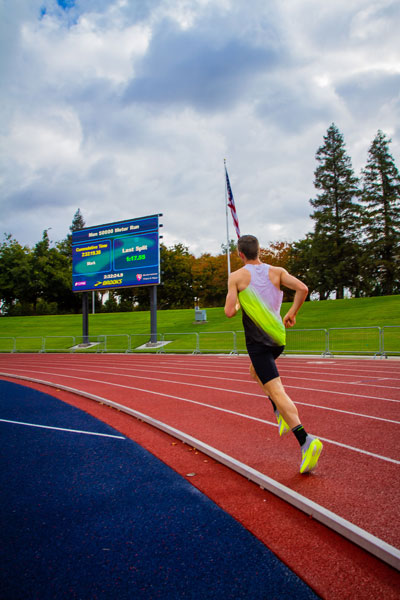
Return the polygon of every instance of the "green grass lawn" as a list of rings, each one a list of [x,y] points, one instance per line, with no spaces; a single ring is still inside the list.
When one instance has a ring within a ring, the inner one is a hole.
[[[298,315],[296,327],[288,332],[288,340],[294,340],[297,335],[296,331],[301,329],[329,329],[334,328],[400,326],[400,296],[306,302]],[[218,347],[223,337],[214,332],[243,331],[240,312],[232,319],[226,319],[222,308],[206,308],[207,322],[195,322],[195,309],[157,311],[157,329],[160,334],[178,334],[180,345],[191,347],[195,338],[195,333],[199,333],[204,347]],[[37,349],[39,342],[38,338],[58,336],[82,336],[82,315],[60,315],[62,316],[0,317],[0,338],[11,337],[37,338],[24,341],[26,349]],[[120,336],[120,338],[110,338],[107,345],[110,350],[114,339],[116,346],[126,343],[122,341],[124,335],[136,335],[138,343],[146,343],[150,329],[150,314],[147,310],[128,313],[89,314],[89,336]],[[51,345],[68,346],[69,342],[53,339]],[[9,341],[2,340],[0,350],[8,350]],[[360,332],[364,346],[369,343],[363,338],[371,332]],[[282,315],[286,312],[291,304],[282,304]],[[320,344],[315,334],[312,338],[319,348]],[[241,338],[239,344],[240,348],[245,347]],[[340,344],[349,345],[345,340],[341,340]],[[313,343],[311,339],[306,344],[311,347]],[[228,346],[232,342],[225,336]]]

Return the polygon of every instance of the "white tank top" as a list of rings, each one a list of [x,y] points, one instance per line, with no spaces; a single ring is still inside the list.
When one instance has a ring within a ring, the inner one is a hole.
[[[256,265],[248,264],[244,267],[250,272],[251,278],[250,284],[270,309],[280,318],[280,312],[283,296],[283,292],[277,289],[275,285],[270,281],[269,274],[270,265],[264,263]]]
[[[251,278],[248,286],[238,294],[243,316],[243,322],[245,333],[246,343],[260,343],[270,346],[281,346],[285,345],[286,339],[286,332],[280,315],[280,311],[283,297],[283,292],[274,286],[269,277],[269,265],[262,263],[257,265],[249,264],[244,266],[250,273]]]

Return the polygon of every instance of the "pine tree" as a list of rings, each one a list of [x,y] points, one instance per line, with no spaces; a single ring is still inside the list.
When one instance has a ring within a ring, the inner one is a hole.
[[[71,226],[69,228],[70,232],[65,239],[57,243],[57,247],[59,251],[70,259],[72,265],[72,232],[77,231],[85,227],[85,222],[81,212],[79,208],[78,208],[74,215]]]
[[[311,267],[314,272],[319,272],[323,280],[322,292],[326,298],[330,291],[336,290],[336,298],[343,298],[345,287],[354,288],[358,270],[360,223],[361,206],[355,201],[359,195],[358,180],[353,171],[351,161],[346,152],[343,136],[333,123],[328,129],[323,144],[316,153],[316,159],[319,164],[315,171],[314,187],[321,192],[310,202],[315,210],[311,216],[315,222],[312,249],[312,262]]]
[[[82,302],[80,294],[74,294],[71,289],[72,275],[72,232],[77,231],[85,227],[85,222],[83,217],[79,208],[78,208],[74,215],[71,226],[69,228],[71,233],[67,234],[66,238],[56,243],[56,247],[61,256],[66,259],[65,275],[69,288],[65,289],[63,294],[58,300],[58,304],[65,311],[79,312]]]
[[[78,208],[74,215],[72,223],[69,229],[70,229],[71,233],[75,231],[77,231],[84,228],[85,226],[85,221],[81,212],[79,208]]]
[[[389,151],[391,140],[386,138],[385,134],[379,130],[369,149],[367,165],[362,172],[363,189],[361,198],[366,207],[365,216],[365,228],[367,265],[369,278],[373,283],[371,287],[372,294],[383,295],[400,293],[400,174]]]

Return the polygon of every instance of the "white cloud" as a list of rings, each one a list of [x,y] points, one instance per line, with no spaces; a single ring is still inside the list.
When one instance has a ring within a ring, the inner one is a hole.
[[[242,230],[259,236],[262,241],[298,239],[311,229],[309,198],[314,194],[315,153],[332,121],[344,136],[356,173],[365,165],[368,148],[379,128],[394,138],[391,150],[396,160],[400,158],[399,97],[400,52],[397,39],[400,20],[398,2],[359,0],[283,0],[272,2],[254,0],[251,11],[247,3],[230,0],[142,0],[139,4],[121,0],[81,0],[65,11],[55,0],[14,0],[1,24],[0,66],[3,83],[0,99],[2,230],[11,232],[22,243],[34,244],[49,225],[54,240],[65,238],[77,207],[81,209],[88,225],[163,212],[165,243],[183,242],[194,252],[218,252],[225,241],[225,199],[223,162],[226,158]]]
[[[67,107],[55,106],[52,110],[48,110],[44,113],[40,111],[36,114],[25,114],[17,113],[11,125],[7,139],[7,154],[9,160],[14,160],[23,169],[27,169],[31,172],[36,172],[46,168],[55,168],[79,161],[79,157],[82,134],[79,120],[76,114]]]
[[[122,84],[134,75],[134,63],[136,58],[146,53],[150,38],[150,28],[139,25],[128,26],[121,23],[109,23],[107,28],[96,19],[96,14],[81,18],[74,26],[67,28],[53,16],[46,16],[38,23],[27,23],[22,28],[22,45],[32,61],[49,82],[55,85],[57,80],[64,89],[71,85],[76,85],[79,78],[91,80],[98,78],[108,79],[114,84]]]

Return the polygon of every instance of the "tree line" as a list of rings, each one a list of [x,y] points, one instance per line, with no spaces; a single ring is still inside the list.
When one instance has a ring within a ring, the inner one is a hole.
[[[360,177],[356,177],[341,133],[333,123],[328,129],[323,143],[316,153],[317,166],[314,174],[315,198],[310,199],[314,228],[304,238],[294,242],[276,241],[261,249],[261,259],[270,264],[284,267],[307,284],[311,294],[323,300],[329,297],[343,298],[346,290],[355,297],[400,294],[400,175],[388,148],[391,142],[382,131],[378,132],[369,149],[367,163]],[[23,246],[8,233],[0,245],[0,290],[1,314],[13,315],[75,313],[81,311],[81,295],[72,293],[72,232],[86,226],[79,208],[74,215],[69,234],[61,241],[52,246],[46,229],[41,240],[32,247]],[[196,303],[206,307],[223,305],[226,295],[227,273],[227,247],[222,245],[219,255],[204,254],[196,258],[183,243],[168,247],[161,243],[160,250],[162,283],[158,288],[158,305],[159,309],[190,308]],[[96,311],[113,311],[146,310],[150,307],[149,292],[146,287],[109,290],[105,303],[100,293],[96,292]],[[241,262],[236,252],[235,244],[231,241],[229,249],[232,272],[241,267]],[[285,291],[285,301],[291,298],[290,291]]]
[[[314,210],[311,215],[315,228],[302,239],[292,245],[289,266],[293,273],[305,281],[311,291],[317,294],[320,299],[326,299],[334,292],[336,298],[343,298],[346,289],[355,297],[400,294],[400,181],[399,172],[389,151],[390,140],[382,131],[378,131],[369,149],[367,162],[359,178],[355,174],[346,149],[343,136],[334,123],[328,129],[324,142],[316,153],[317,166],[315,171],[314,186],[318,193],[310,202]]]
[[[33,247],[23,246],[10,235],[6,235],[0,247],[0,293],[2,305],[1,313],[10,316],[79,313],[82,308],[82,294],[72,292],[72,234],[68,234],[66,238],[52,246],[48,234],[48,230],[44,230],[41,240]],[[171,247],[160,244],[161,283],[158,287],[157,294],[158,308],[163,309],[191,308],[196,304],[209,307],[222,305],[225,301],[227,277],[227,263],[226,250],[221,248],[221,253],[215,256],[206,252],[197,258],[189,252],[188,247],[178,243]],[[142,286],[95,293],[96,312],[109,312],[139,310],[148,310],[150,306],[149,287]],[[289,246],[286,242],[272,243],[269,249],[262,249],[263,260],[275,264],[286,264]],[[85,226],[79,208],[74,217],[70,230],[75,231]],[[233,249],[235,244],[231,241],[231,269],[235,270],[241,266],[241,261]]]

